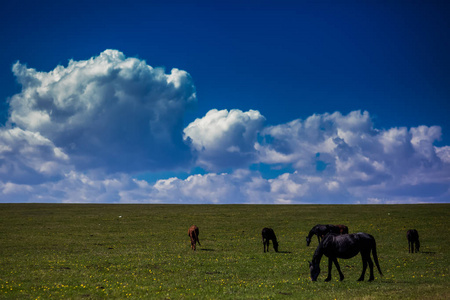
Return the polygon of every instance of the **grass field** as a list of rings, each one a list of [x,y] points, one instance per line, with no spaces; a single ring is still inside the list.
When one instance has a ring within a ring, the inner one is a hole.
[[[98,205],[0,204],[0,299],[87,299],[110,298],[201,299],[450,299],[449,261],[450,229],[450,205],[399,205],[349,206],[277,205]],[[308,264],[318,243],[314,236],[310,247],[306,247],[305,236],[316,223],[347,224],[351,232],[366,232],[375,236],[383,278],[375,271],[375,281],[356,282],[362,270],[361,256],[346,260],[339,260],[345,279],[340,283],[335,267],[332,282],[324,282],[327,272],[327,258],[323,258],[321,263],[322,271],[317,282],[310,282]],[[278,237],[280,252],[263,253],[260,231],[264,226],[273,228]],[[409,255],[406,232],[411,227],[420,231],[421,253]],[[187,230],[192,223],[200,227],[200,245],[195,252],[191,250]]]

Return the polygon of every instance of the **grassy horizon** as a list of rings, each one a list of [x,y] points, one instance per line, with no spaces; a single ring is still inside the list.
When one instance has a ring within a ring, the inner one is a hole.
[[[450,204],[382,205],[225,205],[53,204],[0,204],[0,299],[47,299],[51,298],[90,299],[108,298],[205,299],[450,299],[449,256],[450,229],[449,231]],[[318,223],[348,225],[350,233],[367,232],[375,237],[383,278],[375,271],[375,281],[356,282],[363,268],[360,255],[348,260],[339,260],[345,279],[341,283],[334,265],[332,282],[324,282],[327,272],[327,257],[321,260],[322,271],[317,282],[310,282],[308,264],[318,244],[315,236],[310,247],[306,246],[305,238],[311,228]],[[274,252],[272,246],[269,253],[263,253],[261,230],[264,226],[273,228],[279,241],[279,253]],[[413,227],[419,231],[422,252],[409,255],[405,232]],[[187,229],[194,223],[200,228],[200,245],[195,252],[191,250]]]

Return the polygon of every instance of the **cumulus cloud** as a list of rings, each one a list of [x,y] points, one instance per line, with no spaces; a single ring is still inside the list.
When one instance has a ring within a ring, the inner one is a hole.
[[[189,74],[183,70],[173,69],[167,75],[163,69],[150,67],[145,61],[135,58],[126,58],[123,53],[116,50],[106,50],[96,57],[82,61],[70,60],[68,67],[58,66],[49,72],[39,72],[18,62],[13,67],[13,72],[22,87],[22,92],[13,96],[10,101],[10,124],[31,132],[35,132],[50,140],[72,158],[72,162],[80,170],[100,168],[110,171],[129,171],[162,169],[182,165],[190,160],[190,150],[182,141],[183,118],[186,108],[196,101],[195,87]]]
[[[300,175],[317,176],[323,180],[332,180],[333,184],[324,183],[329,186],[343,188],[350,197],[364,201],[368,199],[396,199],[400,201],[413,202],[418,200],[443,199],[449,194],[450,166],[447,161],[448,153],[447,147],[438,148],[433,145],[441,137],[441,129],[437,126],[422,126],[410,128],[402,127],[383,130],[375,129],[368,112],[354,111],[345,116],[338,112],[331,114],[314,115],[304,120],[295,120],[289,123],[265,128],[262,133],[265,138],[257,146],[261,161],[270,164],[280,163],[292,164]]]
[[[434,146],[441,137],[441,128],[437,126],[398,127],[383,129],[376,128],[368,112],[354,111],[346,115],[339,112],[313,115],[303,120],[297,119],[287,123],[264,127],[265,117],[255,110],[212,110],[183,128],[184,113],[196,100],[195,88],[189,73],[175,68],[167,74],[164,69],[151,67],[145,61],[135,58],[127,58],[118,50],[106,50],[96,57],[82,61],[70,61],[67,67],[59,66],[48,72],[40,72],[17,62],[12,69],[23,90],[10,98],[9,120],[0,130],[0,202],[147,203],[380,203],[448,202],[450,195],[450,146]],[[152,182],[137,179],[133,176],[141,171],[186,171],[194,167],[202,167],[206,174],[187,174],[182,178],[173,177]],[[264,168],[277,171],[267,177]]]
[[[37,133],[23,130],[19,128],[0,128],[0,181],[27,184],[34,184],[46,181],[58,180],[63,177],[64,172],[70,169],[70,161],[68,156],[59,148],[54,145],[51,141]]]
[[[3,171],[0,186],[0,197],[9,201],[36,202],[161,203],[262,203],[291,204],[320,203],[396,203],[447,202],[450,195],[450,146],[437,147],[432,144],[440,138],[440,128],[423,126],[408,128],[375,129],[367,112],[353,112],[347,115],[337,113],[311,116],[305,120],[297,120],[284,124],[262,128],[258,142],[254,141],[258,126],[254,127],[251,139],[241,139],[250,150],[253,142],[253,161],[263,162],[272,166],[289,165],[293,167],[272,178],[264,178],[259,171],[251,171],[245,166],[228,173],[211,173],[191,175],[184,179],[174,177],[159,180],[154,183],[136,179],[125,173],[106,174],[95,169],[82,173],[70,169],[70,158],[49,140],[35,133],[18,129],[2,132],[2,156],[15,154],[9,161],[16,161],[16,170],[29,170],[31,178],[42,178],[34,183],[8,181],[5,176],[11,172]],[[200,153],[203,147],[212,153],[208,163],[217,165],[213,155],[214,149],[222,155],[227,155],[226,146],[237,145],[233,142],[226,143],[219,133],[218,140],[203,137],[199,129],[187,137],[192,138],[191,147]],[[38,161],[47,161],[58,167],[45,169]],[[37,160],[27,159],[25,153],[30,153]],[[13,144],[22,145],[15,150],[11,148]],[[229,114],[223,114],[225,121]],[[216,142],[222,146],[215,148]]]
[[[220,110],[212,109],[202,118],[197,119],[184,129],[184,138],[190,142],[192,148],[197,152],[198,158],[198,164],[208,169],[213,170],[224,168],[241,167],[255,161],[256,153],[254,145],[257,139],[258,132],[262,129],[265,119],[258,111],[252,110],[245,112],[237,109],[229,110]]]

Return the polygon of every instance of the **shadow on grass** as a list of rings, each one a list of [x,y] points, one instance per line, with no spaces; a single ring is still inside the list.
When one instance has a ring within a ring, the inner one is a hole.
[[[216,251],[213,249],[205,248],[203,248],[199,250],[203,251]]]

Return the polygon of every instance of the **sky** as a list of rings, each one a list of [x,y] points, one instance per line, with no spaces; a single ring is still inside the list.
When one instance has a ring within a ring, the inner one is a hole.
[[[446,1],[82,1],[7,1],[0,2],[0,203],[36,202],[49,203],[317,204],[450,203],[450,53],[450,3]]]

